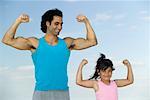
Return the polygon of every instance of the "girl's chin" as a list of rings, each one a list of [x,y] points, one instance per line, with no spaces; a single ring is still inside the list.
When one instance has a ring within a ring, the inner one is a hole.
[[[109,81],[110,81],[110,78],[105,78],[102,80]]]

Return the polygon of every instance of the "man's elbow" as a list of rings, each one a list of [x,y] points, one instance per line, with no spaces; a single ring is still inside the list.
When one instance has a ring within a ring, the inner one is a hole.
[[[94,46],[98,44],[98,42],[96,40],[94,43]]]
[[[6,40],[3,38],[1,42],[5,44],[8,44],[7,40]]]
[[[2,39],[2,43],[3,43],[7,45],[11,45],[12,43],[10,42],[12,41],[4,38]]]
[[[91,46],[95,46],[99,43],[97,41],[91,41]]]

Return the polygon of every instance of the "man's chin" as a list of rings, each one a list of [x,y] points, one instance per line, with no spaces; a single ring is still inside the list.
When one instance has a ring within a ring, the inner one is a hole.
[[[55,32],[55,35],[58,36],[59,34],[59,32]]]

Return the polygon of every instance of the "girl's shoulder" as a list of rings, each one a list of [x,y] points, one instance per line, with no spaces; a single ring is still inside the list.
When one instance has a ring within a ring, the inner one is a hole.
[[[95,92],[99,90],[98,80],[93,80],[94,86],[93,87],[95,91]]]

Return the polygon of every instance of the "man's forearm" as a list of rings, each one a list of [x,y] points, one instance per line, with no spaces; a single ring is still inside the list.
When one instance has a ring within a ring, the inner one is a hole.
[[[87,32],[87,40],[89,40],[89,41],[97,43],[97,41],[95,33],[88,19],[86,18],[85,20],[85,24]]]
[[[15,35],[17,29],[20,24],[20,23],[17,19],[7,31],[5,34],[5,36],[4,36],[2,41],[3,43],[7,43],[9,40],[14,39]]]

